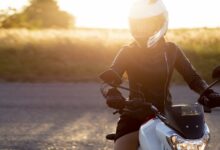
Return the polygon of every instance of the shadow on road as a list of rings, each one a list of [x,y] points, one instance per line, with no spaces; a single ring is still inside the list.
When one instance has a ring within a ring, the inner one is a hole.
[[[29,150],[48,149],[59,149],[94,150],[108,150],[112,149],[113,143],[105,140],[105,135],[108,133],[114,132],[118,116],[113,116],[110,109],[107,108],[99,91],[99,85],[95,83],[59,84],[26,84],[12,83],[10,84],[4,84],[0,85],[0,149],[25,149]],[[220,111],[219,109],[215,109],[212,114],[206,114],[206,120],[211,130],[212,138],[209,150],[220,150],[218,145],[220,138],[220,132],[219,128],[220,116],[219,118]],[[172,89],[173,97],[177,103],[182,101],[183,99],[190,102],[198,96],[192,92],[185,86],[176,86]]]

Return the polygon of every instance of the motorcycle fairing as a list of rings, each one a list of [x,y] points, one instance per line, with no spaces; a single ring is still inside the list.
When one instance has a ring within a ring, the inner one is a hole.
[[[183,104],[181,105],[174,105],[166,108],[165,115],[165,116],[167,119],[167,125],[173,129],[180,135],[186,139],[198,139],[203,137],[205,129],[205,123],[203,109],[201,105],[197,104]]]

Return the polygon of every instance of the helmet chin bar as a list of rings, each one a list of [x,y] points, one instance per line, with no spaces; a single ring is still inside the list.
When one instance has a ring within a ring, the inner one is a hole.
[[[147,49],[148,48],[155,46],[160,39],[166,34],[168,27],[168,22],[166,22],[161,30],[159,31],[154,35],[149,38],[148,39],[146,45]]]

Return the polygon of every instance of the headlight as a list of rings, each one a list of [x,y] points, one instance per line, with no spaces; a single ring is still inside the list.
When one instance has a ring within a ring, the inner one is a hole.
[[[208,143],[210,138],[209,134],[205,134],[201,139],[195,140],[191,140],[185,139],[177,135],[173,135],[168,139],[169,143],[173,150],[205,150],[205,146],[206,147]]]

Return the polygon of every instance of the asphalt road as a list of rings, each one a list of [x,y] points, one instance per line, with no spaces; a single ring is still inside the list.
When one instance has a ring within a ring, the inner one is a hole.
[[[105,140],[105,134],[114,132],[118,116],[112,116],[112,110],[105,107],[105,102],[99,91],[99,84],[95,83],[84,83],[66,84],[62,83],[46,84],[32,84],[10,83],[0,83],[0,149],[11,150],[36,150],[40,149],[55,150],[68,150],[72,149],[81,150],[109,150],[113,148],[113,143]],[[212,114],[206,114],[206,119],[211,131],[211,139],[209,147],[210,150],[220,150],[220,129],[219,125],[220,119],[220,109],[215,109]],[[185,86],[173,86],[172,89],[173,96],[176,103],[182,102],[182,103],[195,101],[198,96]],[[220,92],[220,86],[216,90]]]

